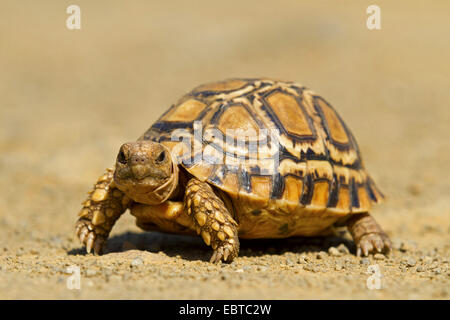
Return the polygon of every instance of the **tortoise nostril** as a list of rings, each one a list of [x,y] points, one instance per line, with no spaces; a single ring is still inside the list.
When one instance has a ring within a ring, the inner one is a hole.
[[[143,156],[139,155],[141,156],[133,156],[131,159],[132,164],[138,164],[142,165],[146,163],[147,161],[147,157]]]

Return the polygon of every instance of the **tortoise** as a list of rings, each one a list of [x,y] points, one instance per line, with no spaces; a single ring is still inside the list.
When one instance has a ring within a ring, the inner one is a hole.
[[[357,256],[389,250],[391,245],[389,238],[369,213],[372,205],[381,202],[384,197],[366,171],[354,136],[335,110],[325,99],[298,83],[261,78],[255,79],[233,78],[196,87],[168,109],[136,142],[125,143],[120,147],[114,168],[110,168],[99,178],[80,212],[76,227],[76,234],[89,253],[101,254],[107,238],[115,222],[128,208],[136,220],[137,226],[144,230],[180,234],[200,235],[213,250],[210,262],[230,262],[238,256],[240,239],[301,237],[331,235],[337,226],[347,227],[356,245]]]

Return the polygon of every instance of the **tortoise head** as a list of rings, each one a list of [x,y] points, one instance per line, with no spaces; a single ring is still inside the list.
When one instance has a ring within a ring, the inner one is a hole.
[[[118,189],[119,189],[136,202],[153,205],[162,203],[170,197],[176,189],[178,181],[178,167],[169,149],[159,143],[150,141],[139,141],[135,142],[129,142],[122,145],[118,154],[115,167],[114,181]]]

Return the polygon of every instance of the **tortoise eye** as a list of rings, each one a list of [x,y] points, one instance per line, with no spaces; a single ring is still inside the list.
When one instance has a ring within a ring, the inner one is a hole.
[[[166,152],[164,151],[162,151],[158,156],[156,159],[156,163],[157,162],[159,163],[164,161],[166,157]]]
[[[120,150],[119,154],[118,155],[117,160],[119,163],[126,164],[127,162],[125,155],[123,151],[124,150]]]

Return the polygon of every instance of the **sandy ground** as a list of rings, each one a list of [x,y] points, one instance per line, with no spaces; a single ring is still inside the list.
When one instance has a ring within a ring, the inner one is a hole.
[[[13,299],[38,298],[177,299],[181,298],[296,299],[324,298],[339,299],[391,298],[396,299],[449,299],[450,189],[450,125],[449,2],[377,1],[382,11],[382,30],[370,32],[365,26],[367,2],[346,1],[345,6],[333,1],[174,1],[77,1],[82,11],[82,30],[69,31],[65,26],[67,1],[29,1],[1,0],[0,5],[0,256],[0,298]],[[339,238],[243,242],[240,256],[233,264],[211,265],[207,261],[212,252],[196,238],[141,232],[130,215],[125,215],[113,230],[106,254],[100,257],[84,254],[74,236],[74,222],[85,194],[105,167],[112,165],[118,148],[123,142],[136,139],[179,96],[198,84],[231,77],[253,77],[262,76],[298,81],[320,93],[335,106],[358,139],[368,169],[389,200],[373,210],[373,214],[393,240],[395,248],[390,256],[355,258],[353,243],[346,234]],[[378,265],[383,276],[381,290],[369,290],[366,285],[368,265]],[[66,285],[70,265],[81,269],[81,290],[69,290]]]

